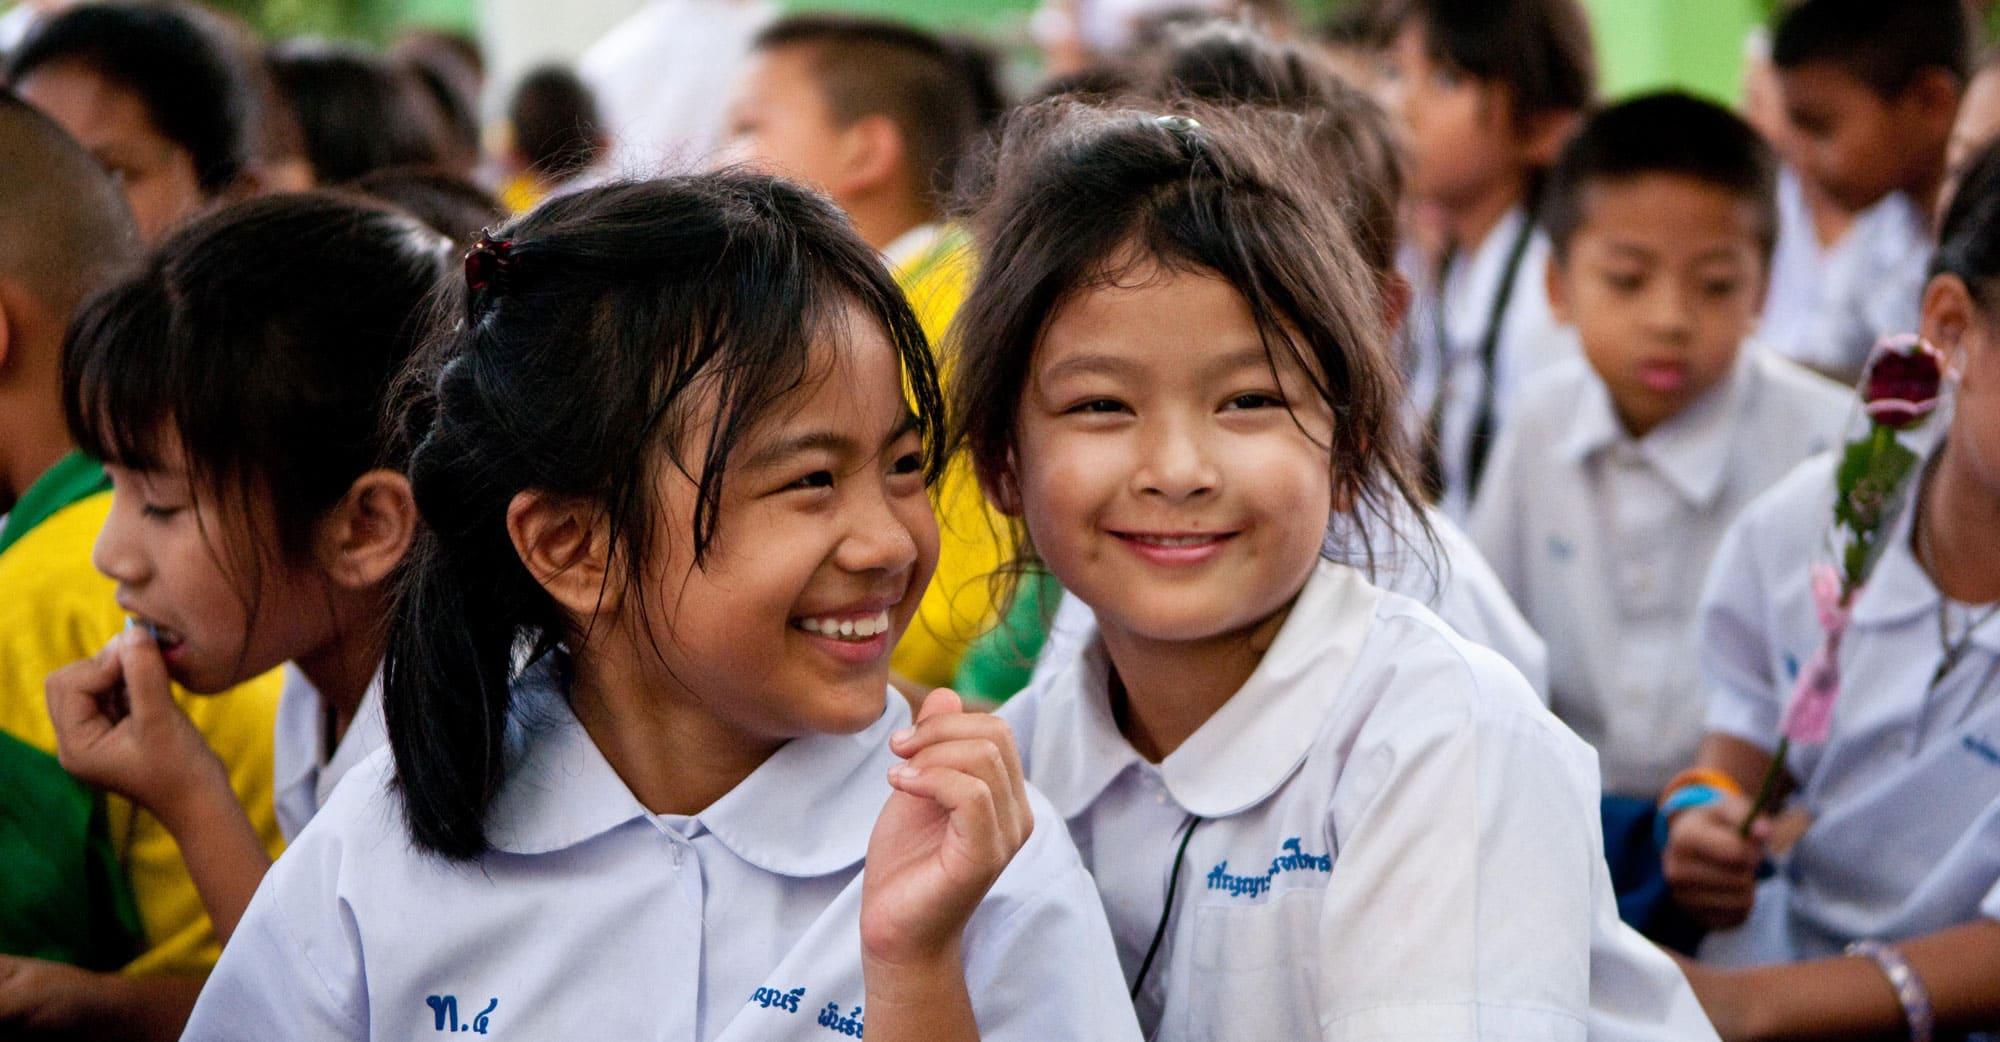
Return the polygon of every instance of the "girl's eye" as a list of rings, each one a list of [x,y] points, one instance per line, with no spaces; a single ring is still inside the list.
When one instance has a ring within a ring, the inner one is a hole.
[[[834,487],[834,474],[829,470],[819,470],[806,475],[794,482],[788,487],[794,489],[821,489]]]
[[[1722,298],[1732,295],[1736,290],[1738,285],[1735,279],[1715,280],[1707,282],[1702,285],[1702,292],[1712,298]]]
[[[154,520],[167,520],[181,511],[181,507],[160,506],[148,503],[141,503],[141,513],[143,517]]]
[[[1637,292],[1643,285],[1643,277],[1635,274],[1623,273],[1607,273],[1606,281],[1613,290],[1620,293],[1630,293]]]
[[[895,475],[906,475],[918,473],[922,470],[922,459],[918,453],[910,453],[899,457],[892,464],[891,473]]]
[[[1248,392],[1231,397],[1225,405],[1225,409],[1244,410],[1279,407],[1283,407],[1284,403],[1282,399],[1275,395],[1263,392]]]
[[[1113,399],[1099,398],[1085,401],[1073,406],[1067,411],[1071,413],[1092,414],[1111,414],[1123,411],[1124,407],[1121,403]]]

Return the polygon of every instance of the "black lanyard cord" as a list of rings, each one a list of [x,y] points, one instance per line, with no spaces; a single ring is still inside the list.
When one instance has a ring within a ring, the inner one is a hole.
[[[1195,828],[1203,819],[1190,814],[1183,828],[1180,842],[1170,870],[1165,905],[1153,936],[1130,991],[1130,998],[1136,1000],[1147,978],[1164,939],[1175,905],[1175,898],[1179,879],[1187,850]]]
[[[1494,438],[1497,353],[1502,330],[1525,254],[1531,243],[1537,220],[1536,207],[1525,210],[1521,225],[1509,249],[1479,346],[1480,372],[1480,393],[1467,454],[1466,485],[1468,499],[1477,491]],[[1441,496],[1445,485],[1442,457],[1443,419],[1450,392],[1451,350],[1445,322],[1446,301],[1442,290],[1457,252],[1449,249],[1440,268],[1439,289],[1433,316],[1440,364],[1437,396],[1433,403],[1427,436],[1425,476],[1434,498]]]

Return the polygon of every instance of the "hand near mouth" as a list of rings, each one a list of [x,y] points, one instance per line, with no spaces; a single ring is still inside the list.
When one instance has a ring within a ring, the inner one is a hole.
[[[95,656],[51,673],[45,684],[47,705],[57,736],[59,763],[78,779],[119,794],[166,820],[171,808],[212,788],[229,793],[226,770],[172,696],[167,670],[150,631],[136,625],[119,633]]]

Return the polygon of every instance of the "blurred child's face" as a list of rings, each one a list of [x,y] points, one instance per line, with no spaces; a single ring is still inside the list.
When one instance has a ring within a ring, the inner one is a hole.
[[[703,563],[695,565],[687,528],[695,510],[696,480],[670,464],[662,467],[660,497],[671,524],[662,529],[648,588],[659,596],[647,604],[648,634],[671,671],[658,685],[683,691],[740,732],[770,739],[813,733],[852,733],[876,721],[883,709],[890,651],[911,619],[936,563],[938,535],[922,470],[922,444],[905,400],[899,359],[878,322],[850,310],[844,335],[814,345],[813,379],[780,404],[730,452],[714,540]],[[683,455],[699,461],[706,446],[691,443]]]
[[[94,546],[93,565],[117,583],[117,602],[125,613],[157,628],[163,660],[172,679],[192,692],[217,693],[265,672],[326,642],[331,624],[323,584],[307,569],[294,567],[273,551],[275,523],[261,503],[252,505],[250,514],[222,508],[212,490],[198,490],[183,466],[178,438],[170,433],[160,440],[160,458],[173,463],[147,472],[107,463],[113,487],[112,508]]]
[[[2000,137],[2000,66],[1986,66],[1969,83],[1955,120],[1947,150],[1947,170],[1956,173],[1980,149]]]
[[[842,155],[842,129],[835,120],[826,94],[813,72],[810,53],[804,48],[779,46],[752,54],[728,107],[726,158],[808,185],[841,200],[844,179],[838,163]]]
[[[1499,185],[1519,179],[1524,162],[1521,139],[1515,128],[1510,96],[1504,86],[1472,78],[1431,57],[1426,31],[1420,22],[1410,22],[1398,33],[1380,66],[1379,81],[1385,107],[1403,121],[1411,163],[1410,193],[1415,200],[1453,208],[1475,204]]]
[[[40,67],[17,84],[18,94],[56,122],[94,156],[119,183],[133,212],[139,234],[147,242],[155,241],[204,207],[206,203],[190,154],[156,130],[139,95],[109,81],[82,64],[69,62]]]
[[[1597,182],[1584,188],[1584,218],[1562,258],[1549,266],[1549,290],[1557,317],[1576,325],[1587,359],[1606,384],[1620,418],[1634,435],[1643,435],[1689,406],[1728,377],[1742,342],[1755,328],[1764,297],[1766,270],[1755,208],[1732,192],[1689,177],[1649,173],[1630,179]]]
[[[1036,550],[1062,584],[1092,607],[1108,640],[1203,642],[1244,633],[1288,608],[1314,566],[1333,503],[1329,462],[1330,412],[1284,349],[1274,372],[1244,298],[1227,282],[1213,275],[1169,272],[1143,262],[1111,284],[1081,291],[1058,310],[1038,345],[1019,407],[1012,484]]]
[[[1779,70],[1778,76],[1788,121],[1792,130],[1788,157],[1839,206],[1852,212],[1867,208],[1891,192],[1915,188],[1924,170],[1938,166],[1936,131],[1913,106],[1914,98],[1885,99],[1863,81],[1830,62],[1813,62]]]

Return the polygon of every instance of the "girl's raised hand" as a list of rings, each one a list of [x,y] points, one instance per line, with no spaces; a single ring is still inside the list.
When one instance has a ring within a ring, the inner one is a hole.
[[[892,734],[890,749],[906,760],[889,771],[893,791],[873,828],[865,862],[861,924],[864,956],[883,963],[916,965],[954,952],[966,922],[1004,868],[1030,835],[1033,824],[1021,765],[1010,727],[994,715],[967,712],[956,692],[938,688],[925,699],[914,726]]]
[[[198,730],[172,698],[169,678],[155,642],[143,628],[131,627],[117,635],[95,656],[51,673],[45,684],[47,705],[56,734],[60,765],[80,780],[116,792],[161,817],[205,786],[228,785],[226,771]]]

